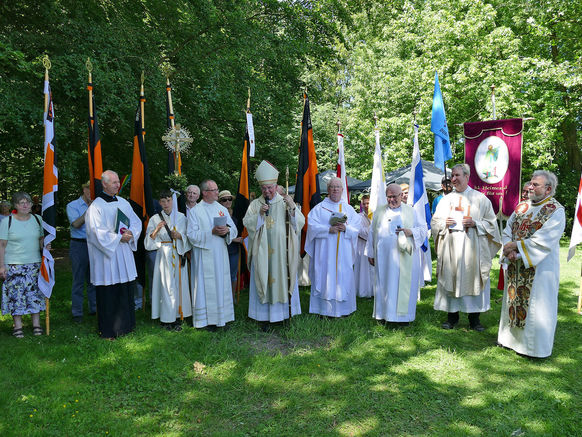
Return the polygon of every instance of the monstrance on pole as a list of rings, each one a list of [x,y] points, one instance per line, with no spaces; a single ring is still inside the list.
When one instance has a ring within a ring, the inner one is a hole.
[[[171,151],[175,153],[175,174],[177,174],[178,165],[180,161],[180,157],[181,153],[187,151],[193,141],[188,130],[184,128],[179,124],[176,124],[173,128],[169,128],[166,133],[162,138],[164,142],[166,147]]]

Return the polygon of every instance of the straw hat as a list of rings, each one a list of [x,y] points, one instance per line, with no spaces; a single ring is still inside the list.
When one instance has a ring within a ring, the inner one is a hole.
[[[233,197],[230,191],[228,190],[221,190],[219,194],[218,200],[221,200],[225,198],[229,197],[232,199]]]

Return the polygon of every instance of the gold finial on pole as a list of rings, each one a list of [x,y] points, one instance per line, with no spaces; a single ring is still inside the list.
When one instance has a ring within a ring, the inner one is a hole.
[[[87,69],[89,73],[90,75],[93,69],[93,66],[91,62],[90,57],[88,57],[85,64]]]
[[[45,70],[50,70],[52,66],[51,62],[48,56],[48,55],[45,54],[42,59],[43,66],[45,67]]]
[[[250,104],[251,94],[251,90],[249,86],[248,89],[248,96],[246,112],[249,113],[250,113]]]
[[[141,75],[141,86],[143,87],[145,80],[145,72],[146,71],[142,70]]]
[[[378,117],[375,111],[374,113],[374,118],[373,116],[374,122],[374,126],[376,130],[377,128]]]
[[[170,63],[166,61],[162,63],[160,68],[165,77],[169,80],[169,78],[174,71],[174,69]]]
[[[416,119],[418,112],[416,108],[413,111],[413,122],[416,126]]]
[[[338,128],[338,133],[341,133],[341,124],[342,124],[340,120],[338,118],[338,122],[337,120],[336,124]]]

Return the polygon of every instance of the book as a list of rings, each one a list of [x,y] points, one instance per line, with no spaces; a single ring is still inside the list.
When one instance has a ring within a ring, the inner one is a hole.
[[[338,212],[332,212],[329,222],[331,226],[333,226],[339,223],[346,223],[347,221],[347,217],[344,213]]]
[[[213,221],[214,227],[221,226],[226,226],[227,224],[227,217],[225,216],[216,216]]]
[[[116,233],[120,234],[122,235],[130,226],[130,220],[122,210],[118,208],[117,211],[116,221],[115,228]]]

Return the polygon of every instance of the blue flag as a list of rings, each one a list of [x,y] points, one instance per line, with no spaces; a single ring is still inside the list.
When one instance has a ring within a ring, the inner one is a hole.
[[[434,160],[435,166],[445,171],[445,162],[452,158],[449,135],[442,96],[438,79],[438,73],[435,71],[435,81],[433,99],[432,111],[431,130],[434,134]]]

